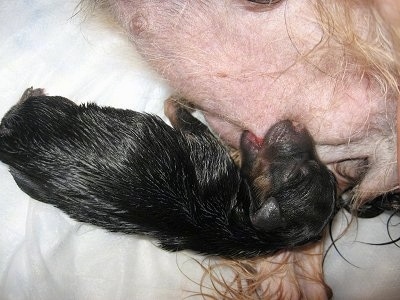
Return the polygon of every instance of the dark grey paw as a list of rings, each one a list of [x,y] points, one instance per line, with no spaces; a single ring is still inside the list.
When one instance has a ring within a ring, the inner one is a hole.
[[[26,89],[17,104],[12,107],[4,116],[1,121],[0,126],[0,137],[3,137],[11,135],[14,127],[20,120],[21,119],[18,115],[18,111],[25,101],[31,97],[42,96],[46,95],[44,89],[39,88],[37,89],[33,89],[35,88],[31,87],[27,89]]]
[[[35,88],[31,87],[25,90],[19,101],[20,104],[30,97],[41,96],[47,95],[45,94],[45,90],[41,88],[33,89]]]

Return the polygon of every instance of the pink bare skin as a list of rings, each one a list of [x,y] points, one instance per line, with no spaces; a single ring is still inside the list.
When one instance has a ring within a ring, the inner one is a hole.
[[[351,159],[368,159],[368,170],[358,189],[358,197],[366,201],[389,190],[397,189],[396,148],[396,100],[393,94],[384,95],[376,81],[372,78],[358,71],[357,66],[344,59],[343,51],[331,50],[334,40],[327,44],[319,43],[323,36],[311,1],[298,0],[280,1],[272,5],[254,3],[244,0],[183,0],[177,1],[147,0],[109,1],[119,22],[123,25],[138,50],[159,73],[168,80],[180,95],[191,100],[195,106],[203,111],[209,124],[225,141],[234,146],[238,146],[241,132],[246,128],[261,138],[269,128],[279,120],[290,119],[305,125],[315,139],[318,152],[323,162],[329,164],[334,172],[338,162],[342,165],[341,170],[351,169],[351,164],[346,168],[347,161]],[[359,11],[353,15],[360,18],[360,30],[363,30],[363,12]],[[341,174],[337,177],[345,177],[350,174]],[[361,175],[356,172],[355,176],[357,180]],[[341,189],[346,189],[347,181]]]
[[[164,77],[180,96],[190,100],[195,107],[202,110],[209,124],[222,139],[233,146],[238,147],[242,130],[249,130],[261,139],[273,124],[284,119],[290,119],[306,126],[316,142],[318,155],[337,176],[340,192],[356,184],[358,205],[368,201],[381,194],[398,188],[396,141],[396,115],[398,92],[392,89],[385,92],[376,77],[365,71],[334,38],[327,41],[318,19],[314,4],[319,0],[301,0],[257,1],[265,4],[241,0],[96,0],[97,4],[106,7],[123,27],[141,55]],[[329,288],[323,283],[322,266],[322,244],[315,244],[308,254],[307,250],[292,251],[271,257],[290,269],[283,269],[283,276],[273,273],[270,277],[261,279],[268,287],[267,294],[272,287],[293,299],[326,299],[330,297]],[[381,14],[389,19],[398,19],[389,5],[396,0],[377,0],[373,1],[358,1],[351,16],[361,37],[369,37],[365,6],[379,2]],[[266,274],[270,273],[268,262],[261,258],[257,263]],[[292,263],[298,261],[304,265],[299,267]],[[335,0],[323,0],[327,2],[335,4]],[[299,289],[293,290],[295,284]]]

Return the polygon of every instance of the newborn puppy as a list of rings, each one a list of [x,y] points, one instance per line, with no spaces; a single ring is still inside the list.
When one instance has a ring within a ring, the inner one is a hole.
[[[78,221],[90,223],[112,231],[134,234],[143,234],[156,239],[162,248],[172,251],[187,249],[201,253],[229,257],[250,257],[300,245],[319,239],[322,231],[334,214],[336,193],[334,176],[317,160],[312,140],[306,129],[289,121],[281,121],[274,125],[262,141],[247,131],[241,137],[242,173],[236,167],[227,150],[212,134],[205,125],[196,119],[186,110],[170,99],[166,104],[166,111],[174,128],[170,127],[157,116],[90,104],[80,106],[65,98],[46,96],[41,89],[27,89],[20,101],[5,114],[0,126],[0,160],[10,166],[10,171],[19,187],[33,198],[56,206]]]

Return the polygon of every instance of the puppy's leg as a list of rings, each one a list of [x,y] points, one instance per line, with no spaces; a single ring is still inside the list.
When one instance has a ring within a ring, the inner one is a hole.
[[[194,133],[197,132],[200,134],[206,133],[212,135],[212,134],[208,127],[190,114],[193,109],[188,105],[184,103],[188,102],[184,99],[172,96],[166,100],[164,104],[164,112],[170,121],[173,127],[182,131]],[[236,166],[239,167],[241,166],[242,155],[239,149],[232,148],[228,148],[229,155],[233,160]]]
[[[197,133],[199,134],[210,133],[208,127],[193,116],[190,111],[193,110],[188,106],[184,106],[184,100],[173,97],[170,97],[165,101],[164,108],[165,115],[167,116],[171,123],[174,128],[180,130],[184,132]]]
[[[227,199],[231,199],[232,189],[236,189],[235,184],[231,185],[232,182],[240,182],[239,173],[230,156],[228,150],[222,142],[210,131],[206,125],[202,123],[191,114],[188,108],[180,104],[178,99],[170,98],[165,103],[165,114],[170,120],[173,126],[182,136],[191,160],[195,169],[196,173],[198,188],[201,192],[203,204],[206,207],[205,201],[211,200],[209,207],[213,207],[218,211],[225,211],[230,208],[231,204]],[[210,199],[218,199],[216,202]]]

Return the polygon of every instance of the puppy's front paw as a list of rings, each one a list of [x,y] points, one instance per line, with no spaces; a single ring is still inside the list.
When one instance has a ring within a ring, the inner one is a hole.
[[[28,99],[30,97],[43,96],[47,95],[45,93],[45,90],[41,88],[33,89],[35,88],[31,87],[25,90],[19,101],[19,103],[21,103]]]
[[[173,127],[176,128],[183,129],[189,127],[194,122],[195,124],[199,123],[195,119],[191,114],[195,109],[190,105],[186,99],[172,96],[166,100],[164,104],[164,112],[167,117],[170,121]]]
[[[171,96],[164,102],[164,113],[171,122],[172,123],[176,123],[175,121],[177,116],[177,112],[178,110],[182,105],[181,103],[182,99],[177,97]]]

